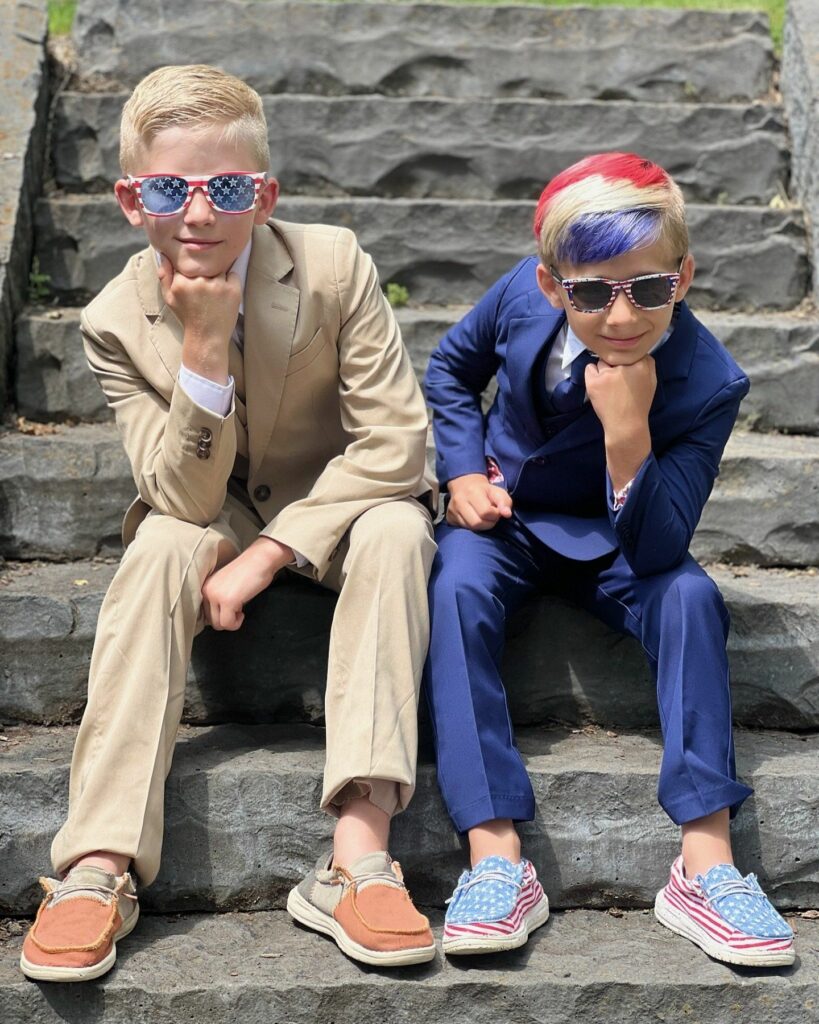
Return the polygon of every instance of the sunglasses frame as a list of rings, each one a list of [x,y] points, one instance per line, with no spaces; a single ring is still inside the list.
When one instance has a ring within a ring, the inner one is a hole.
[[[597,314],[607,311],[615,303],[618,291],[623,291],[633,306],[638,309],[650,311],[664,308],[673,303],[679,282],[685,257],[682,257],[678,271],[669,273],[651,273],[620,280],[610,279],[603,277],[563,278],[554,266],[549,267],[551,275],[556,282],[564,288],[572,308],[578,313]],[[633,285],[642,280],[667,279],[672,285],[669,298],[664,302],[655,306],[647,306],[635,301],[632,292]],[[600,307],[592,309],[584,309],[577,306],[574,301],[573,292],[576,285],[590,282],[604,283],[610,286],[612,290],[608,303]]]
[[[140,176],[126,176],[128,184],[132,189],[141,210],[148,215],[154,217],[171,217],[183,212],[190,206],[196,188],[201,189],[210,207],[217,212],[226,215],[240,215],[248,213],[255,208],[262,187],[268,180],[267,172],[224,171],[204,177],[187,176],[176,173],[158,173]],[[154,212],[146,208],[141,195],[143,182],[155,178],[174,178],[185,181],[187,188],[187,194],[183,203],[178,209],[163,213]],[[215,178],[240,175],[252,178],[254,185],[254,194],[253,203],[244,210],[224,210],[215,203],[209,191],[209,182]]]

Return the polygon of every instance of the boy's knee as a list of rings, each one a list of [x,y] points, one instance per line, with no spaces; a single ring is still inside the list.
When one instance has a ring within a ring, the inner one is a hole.
[[[184,569],[190,565],[196,554],[205,545],[208,549],[212,548],[215,557],[221,538],[216,532],[169,516],[151,515],[143,521],[126,553],[128,561],[138,560],[155,569],[166,569],[172,565]]]
[[[429,516],[421,506],[411,502],[393,501],[371,508],[361,516],[354,526],[350,546],[375,552],[396,566],[405,565],[421,556],[430,564],[435,551],[432,526]]]

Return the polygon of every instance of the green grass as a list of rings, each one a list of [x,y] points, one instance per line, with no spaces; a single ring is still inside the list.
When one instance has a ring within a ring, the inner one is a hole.
[[[48,0],[48,22],[49,34],[53,36],[66,35],[71,31],[76,8],[76,0]]]

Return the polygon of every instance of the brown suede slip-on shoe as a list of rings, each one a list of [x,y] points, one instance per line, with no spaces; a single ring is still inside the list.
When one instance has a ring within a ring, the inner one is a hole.
[[[332,867],[332,854],[320,860],[312,873],[288,895],[287,910],[295,920],[312,929],[331,936],[342,951],[355,960],[377,966],[403,966],[429,961],[435,957],[435,945],[428,919],[417,911],[404,884],[400,866],[384,851],[363,856],[349,869]]]
[[[40,882],[46,894],[24,942],[20,963],[21,969],[26,976],[34,980],[69,982],[89,980],[100,976],[109,971],[116,961],[116,942],[131,932],[138,921],[139,913],[135,887],[129,874],[117,877],[97,867],[80,867],[71,870],[63,881],[41,877]]]

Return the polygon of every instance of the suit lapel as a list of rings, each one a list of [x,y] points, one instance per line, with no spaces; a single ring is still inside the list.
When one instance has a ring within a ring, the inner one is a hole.
[[[534,396],[533,377],[535,365],[547,347],[551,346],[558,331],[565,321],[564,313],[556,310],[552,313],[511,321],[508,334],[506,360],[510,392],[514,397],[515,414],[522,424],[532,442],[542,444],[543,436]]]
[[[169,388],[172,389],[176,381],[181,363],[181,352],[183,337],[183,326],[171,309],[164,302],[158,277],[154,253],[152,249],[148,248],[138,255],[137,284],[138,296],[146,316],[150,322],[149,339],[169,377]]]
[[[299,305],[299,289],[282,283],[281,279],[292,270],[293,264],[288,251],[275,232],[268,225],[254,228],[245,294],[244,371],[250,470],[251,477],[256,472],[266,453],[276,421],[284,384],[285,375],[294,336]]]

